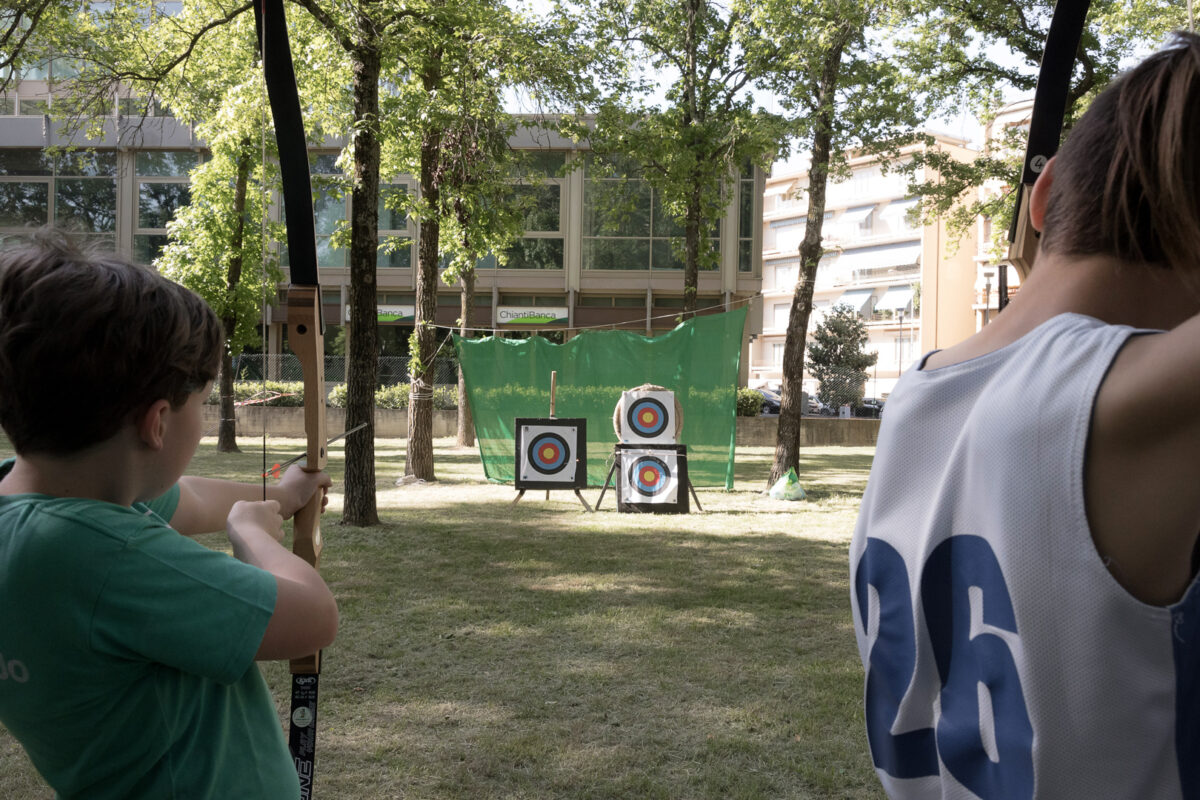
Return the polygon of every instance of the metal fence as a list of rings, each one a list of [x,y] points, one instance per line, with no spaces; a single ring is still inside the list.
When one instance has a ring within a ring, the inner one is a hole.
[[[233,359],[234,379],[240,381],[257,381],[265,379],[276,381],[302,381],[303,375],[298,357],[293,354],[242,354]],[[378,358],[377,380],[381,386],[408,383],[409,357],[385,357]],[[434,360],[433,381],[435,385],[457,385],[457,364],[453,359],[439,359]],[[325,356],[325,379],[327,383],[345,383],[347,374],[347,358],[343,356]]]

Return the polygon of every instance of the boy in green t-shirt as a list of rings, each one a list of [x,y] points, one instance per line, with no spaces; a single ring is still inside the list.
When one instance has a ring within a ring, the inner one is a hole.
[[[280,545],[282,521],[331,484],[327,476],[292,468],[261,502],[259,486],[182,476],[202,433],[201,408],[217,371],[223,340],[217,317],[197,295],[156,275],[114,257],[84,253],[64,237],[41,231],[28,246],[0,252],[0,423],[19,455],[0,465],[0,707],[0,721],[22,744],[36,767],[62,798],[296,798],[300,788],[272,699],[254,661],[306,656],[330,644],[337,630],[337,603],[315,569]],[[225,528],[234,557],[205,548],[186,536]]]

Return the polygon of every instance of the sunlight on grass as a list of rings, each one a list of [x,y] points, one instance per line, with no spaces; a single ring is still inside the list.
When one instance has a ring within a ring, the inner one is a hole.
[[[570,492],[529,492],[515,505],[513,487],[485,482],[476,451],[435,441],[436,482],[396,487],[404,467],[404,439],[376,441],[378,505],[383,524],[366,530],[341,524],[342,442],[329,455],[335,486],[324,521],[322,572],[340,602],[341,627],[337,641],[324,652],[315,795],[324,800],[506,798],[759,798],[881,798],[867,750],[861,709],[862,683],[849,607],[847,548],[873,453],[870,448],[815,448],[803,450],[800,479],[810,500],[786,503],[764,496],[772,448],[738,448],[735,490],[698,489],[702,511],[684,515],[617,514],[611,488],[599,513],[587,513]],[[242,454],[220,455],[211,439],[203,441],[190,472],[254,482],[264,469],[259,439],[242,440]],[[0,798],[50,798],[13,740],[0,730]],[[286,664],[262,666],[283,715],[289,683]],[[301,439],[271,439],[267,466],[305,449]],[[226,548],[222,535],[201,538],[209,547]],[[601,490],[591,486],[583,494],[593,506]]]

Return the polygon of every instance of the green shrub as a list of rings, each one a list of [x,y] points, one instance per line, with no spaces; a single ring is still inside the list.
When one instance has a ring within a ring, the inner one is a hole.
[[[345,408],[347,397],[347,386],[344,384],[337,384],[330,392],[327,399],[328,406],[336,408]]]
[[[304,391],[302,382],[263,381],[236,381],[233,385],[235,403],[246,404],[253,400],[251,404],[272,407],[302,407],[304,403]],[[219,404],[219,386],[215,383],[206,403],[214,405]]]
[[[385,386],[377,390],[375,394],[376,409],[406,409],[409,403],[410,384],[404,383]],[[434,389],[432,401],[434,409],[457,409],[457,387],[437,385]],[[329,393],[328,402],[331,407],[345,408],[347,400],[347,388],[345,384],[339,384]]]
[[[375,395],[375,403],[377,408],[384,409],[405,409],[409,405],[410,383],[388,385],[376,390]]]
[[[739,388],[737,395],[737,415],[747,417],[757,416],[761,413],[764,400],[763,396],[759,391],[747,388]]]

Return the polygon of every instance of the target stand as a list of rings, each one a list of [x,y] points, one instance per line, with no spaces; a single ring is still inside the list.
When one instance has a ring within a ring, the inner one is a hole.
[[[549,490],[571,489],[587,511],[593,511],[579,490],[586,487],[587,475],[586,442],[586,418],[557,418],[516,418],[514,485],[519,495],[511,502],[518,503],[528,489],[545,489],[549,498]]]
[[[687,468],[687,445],[669,444],[617,444],[614,449],[613,462],[596,505],[597,510],[616,474],[617,512],[668,513],[689,513],[689,491],[698,511],[703,511],[689,478]]]

